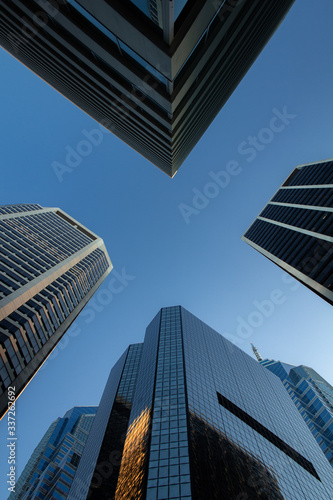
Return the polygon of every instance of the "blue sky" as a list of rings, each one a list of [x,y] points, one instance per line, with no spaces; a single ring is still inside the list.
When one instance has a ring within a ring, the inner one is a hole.
[[[118,276],[128,276],[117,282],[119,293],[111,295],[107,290],[113,271],[95,296],[94,308],[90,303],[51,357],[22,394],[17,403],[17,466],[20,473],[33,450],[52,421],[75,405],[98,405],[111,367],[129,344],[143,341],[146,326],[161,307],[180,304],[216,330],[234,340],[242,349],[251,354],[250,341],[255,344],[263,356],[312,367],[333,383],[331,317],[332,307],[304,287],[285,275],[281,270],[243,242],[241,236],[296,165],[332,157],[333,81],[331,20],[333,16],[333,3],[329,0],[317,0],[315,9],[311,0],[297,1],[284,21],[222,110],[172,180],[109,132],[59,181],[53,168],[54,162],[64,163],[68,148],[77,149],[87,133],[99,128],[98,124],[4,51],[0,51],[2,116],[0,124],[1,150],[1,204],[24,203],[39,203],[43,206],[58,206],[103,238]],[[250,136],[268,137],[264,131],[278,113],[292,115],[282,130],[274,132],[271,141],[252,154],[246,152]],[[198,192],[215,194],[211,199],[201,200],[201,207],[185,221],[180,209],[184,204],[193,208],[193,199]],[[0,470],[7,471],[6,422],[6,417],[0,424]],[[231,161],[234,169],[228,184],[217,192],[209,184],[215,174],[224,178]],[[0,498],[7,498],[7,485],[0,481]],[[257,315],[265,300],[267,312],[267,317]]]

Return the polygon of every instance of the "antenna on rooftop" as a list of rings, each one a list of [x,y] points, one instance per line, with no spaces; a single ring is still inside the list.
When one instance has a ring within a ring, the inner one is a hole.
[[[252,349],[255,356],[258,362],[262,361],[263,359],[260,354],[257,348],[251,343]]]

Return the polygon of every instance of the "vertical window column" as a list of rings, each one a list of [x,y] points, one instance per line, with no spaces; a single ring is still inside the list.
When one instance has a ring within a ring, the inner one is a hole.
[[[152,428],[147,489],[147,500],[156,500],[164,498],[191,499],[191,493],[188,442],[186,407],[185,382],[180,307],[162,309],[155,389],[153,408]]]

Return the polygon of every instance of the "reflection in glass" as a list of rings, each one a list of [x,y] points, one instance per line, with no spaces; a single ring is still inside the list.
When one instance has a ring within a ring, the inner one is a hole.
[[[192,476],[194,484],[193,492],[193,500],[206,498],[218,500],[224,498],[242,499],[283,500],[277,480],[272,471],[258,459],[235,443],[221,432],[215,429],[191,411],[190,416],[190,445],[193,459],[192,466]]]
[[[115,497],[115,500],[128,500],[128,493],[131,492],[131,498],[135,498],[136,500],[140,500],[144,498],[144,489],[145,473],[148,456],[148,448],[150,433],[150,417],[151,413],[150,409],[146,408],[139,417],[135,419],[129,428],[126,439]]]

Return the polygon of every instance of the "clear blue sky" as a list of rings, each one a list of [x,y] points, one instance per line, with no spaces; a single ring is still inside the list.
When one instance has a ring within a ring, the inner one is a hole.
[[[56,352],[25,390],[17,402],[18,468],[20,472],[50,423],[73,406],[98,404],[111,368],[128,344],[143,341],[146,326],[161,307],[180,304],[221,333],[231,336],[251,356],[250,341],[256,345],[263,356],[311,366],[332,383],[332,307],[309,290],[291,280],[285,283],[282,270],[241,241],[241,236],[296,165],[332,157],[333,101],[332,29],[333,7],[331,0],[297,1],[287,17],[215,120],[172,180],[112,134],[105,134],[102,142],[59,182],[52,167],[53,162],[65,163],[66,147],[75,148],[84,138],[83,129],[89,132],[98,127],[95,122],[4,51],[0,52],[1,76],[0,86],[1,104],[0,138],[1,204],[30,203],[60,207],[103,238],[116,271],[123,271],[133,277],[111,301],[107,292],[96,296],[97,311],[81,315]],[[199,213],[191,215],[187,225],[178,208],[181,203],[191,206],[195,189],[202,192],[212,180],[209,172],[225,171],[229,161],[238,162],[237,171],[241,170]],[[284,107],[294,118],[248,161],[254,155],[244,154],[249,136],[269,137],[261,129],[268,127],[275,109],[282,113]],[[7,471],[6,422],[6,417],[0,424],[0,471]],[[261,322],[256,314],[258,303],[271,299],[272,294],[280,300]],[[260,322],[256,328],[243,327],[239,337],[239,324],[249,320]],[[0,483],[0,498],[6,498],[6,486],[3,479]],[[112,274],[101,287],[106,291]]]

